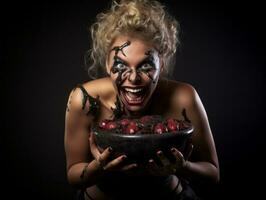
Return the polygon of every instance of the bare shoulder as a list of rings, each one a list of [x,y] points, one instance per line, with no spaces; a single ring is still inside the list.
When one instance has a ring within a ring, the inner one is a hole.
[[[164,80],[161,85],[162,85],[163,90],[168,92],[170,97],[171,103],[175,104],[176,105],[186,107],[190,106],[194,104],[198,96],[196,89],[190,84],[185,82],[170,80]]]
[[[111,79],[109,77],[98,79],[84,83],[83,86],[86,90],[91,96],[96,97],[98,96],[102,98],[105,98],[113,94],[115,90],[114,89]]]
[[[110,79],[108,78],[100,78],[102,79],[98,79],[86,82],[82,84],[81,85],[90,96],[94,98],[98,98],[98,97],[102,100],[104,100],[110,98],[114,95],[114,88]],[[80,109],[82,106],[81,102],[84,97],[84,91],[77,87],[74,87],[72,91],[70,93],[68,103],[68,108],[71,104],[72,109],[73,107],[76,109]]]

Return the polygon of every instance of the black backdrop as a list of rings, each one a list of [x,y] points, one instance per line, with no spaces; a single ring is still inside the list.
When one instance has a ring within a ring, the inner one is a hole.
[[[89,45],[87,25],[94,20],[96,13],[106,8],[108,4],[106,0],[91,4],[88,0],[73,3],[27,2],[12,2],[8,4],[2,5],[1,20],[1,86],[3,90],[1,100],[1,142],[1,179],[3,194],[10,195],[9,199],[14,199],[19,197],[45,199],[73,199],[73,191],[66,181],[65,160],[63,141],[64,133],[64,114],[68,94],[75,84],[89,80],[83,68],[83,56]],[[265,46],[263,6],[255,2],[235,4],[224,2],[208,4],[204,3],[185,3],[168,0],[164,2],[169,6],[169,10],[180,22],[182,31],[181,36],[182,46],[178,52],[174,78],[194,85],[200,95],[206,109],[217,147],[221,171],[221,180],[217,187],[205,189],[210,192],[209,199],[240,199],[240,197],[258,196],[262,188],[259,182],[264,177],[262,160],[265,131],[263,127],[265,107],[263,103],[265,96],[264,88],[265,78],[264,66],[265,60],[263,49]]]

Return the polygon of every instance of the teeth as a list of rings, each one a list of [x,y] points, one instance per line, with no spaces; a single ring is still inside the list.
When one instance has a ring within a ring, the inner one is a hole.
[[[142,91],[144,89],[138,88],[140,89],[135,89],[125,88],[125,91],[133,93],[136,93]]]

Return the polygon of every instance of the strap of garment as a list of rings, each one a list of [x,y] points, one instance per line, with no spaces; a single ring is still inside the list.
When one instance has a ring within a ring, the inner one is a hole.
[[[89,110],[86,114],[86,115],[93,114],[91,115],[96,116],[98,113],[99,108],[100,110],[100,105],[99,96],[96,97],[98,98],[95,98],[88,94],[88,93],[85,88],[81,85],[77,85],[77,88],[80,88],[83,94],[82,107],[82,108],[84,111],[87,101],[89,102]]]

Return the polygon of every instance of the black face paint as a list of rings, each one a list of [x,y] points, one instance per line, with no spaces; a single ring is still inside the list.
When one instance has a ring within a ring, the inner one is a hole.
[[[114,63],[111,69],[111,72],[114,74],[118,73],[118,76],[116,80],[116,85],[119,87],[122,83],[122,75],[126,70],[127,72],[128,67],[125,66],[125,63],[116,56],[114,56]]]
[[[130,45],[131,43],[132,42],[128,41],[127,42],[120,46],[117,46],[110,50],[113,51],[114,49],[115,53],[115,55],[116,57],[120,50],[125,57],[126,57],[125,53],[123,52],[123,48],[124,48]]]
[[[95,98],[89,95],[85,89],[82,85],[79,85],[76,87],[80,88],[83,94],[82,105],[82,110],[84,110],[87,102],[88,101],[90,105],[89,107],[89,111],[85,114],[87,115],[92,114],[93,116],[97,116],[98,114],[98,112],[100,108],[100,103],[99,96],[96,97],[98,98]]]
[[[129,69],[126,67],[126,63],[120,59],[119,60],[118,54],[120,50],[125,57],[126,57],[126,55],[123,51],[123,49],[131,44],[130,40],[129,42],[128,40],[127,42],[120,46],[117,46],[110,50],[112,51],[114,50],[115,52],[114,61],[113,65],[111,69],[111,72],[114,74],[118,73],[118,76],[115,82],[116,82],[117,87],[119,92],[120,85],[122,84],[122,74]],[[113,110],[113,115],[116,119],[121,117],[123,113],[123,109],[122,107],[119,99],[118,96],[116,97],[115,108],[111,108],[112,112]]]
[[[145,76],[141,74],[144,74],[152,81],[153,85],[157,82],[153,79],[155,79],[152,74],[157,73],[156,63],[155,60],[154,55],[154,51],[152,50],[145,52],[145,59],[141,62],[134,68],[129,67],[128,63],[122,60],[123,59],[118,56],[119,51],[126,57],[126,55],[123,50],[123,49],[131,44],[131,43],[132,42],[128,41],[123,44],[123,45],[112,48],[111,51],[115,50],[115,54],[113,58],[114,60],[113,64],[110,70],[112,74],[117,74],[117,78],[115,79],[115,83],[117,87],[118,93],[118,95],[119,95],[121,91],[121,87],[126,78],[129,78],[132,72],[133,74],[134,70],[136,70],[137,78],[140,78],[140,76]],[[123,102],[120,101],[119,96],[118,97],[117,95],[115,104],[115,108],[111,108],[113,112],[113,117],[118,118],[122,116],[122,114],[126,112]]]
[[[118,54],[120,50],[125,57],[126,57],[125,53],[123,52],[123,48],[124,48],[130,45],[131,43],[132,42],[128,41],[127,42],[120,46],[117,46],[110,50],[113,51],[113,50],[115,51],[114,62],[114,63],[111,69],[111,72],[114,74],[118,73],[118,76],[116,80],[116,84],[118,87],[119,89],[119,87],[122,83],[122,77],[123,71],[124,73],[127,69],[127,67],[125,67],[125,63],[119,59],[117,55],[118,55]]]
[[[118,96],[116,96],[115,108],[111,107],[112,112],[113,110],[113,116],[111,116],[115,118],[113,119],[119,119],[123,114],[123,109]]]
[[[153,51],[152,50],[150,50],[146,52],[145,53],[146,56],[147,54],[147,58],[141,63],[140,62],[140,66],[137,71],[139,73],[143,73],[151,79],[153,84],[155,84],[155,81],[149,72],[155,70],[156,70],[155,62],[154,61],[154,57],[152,55]],[[144,66],[147,65],[147,67],[146,68],[142,66]]]

